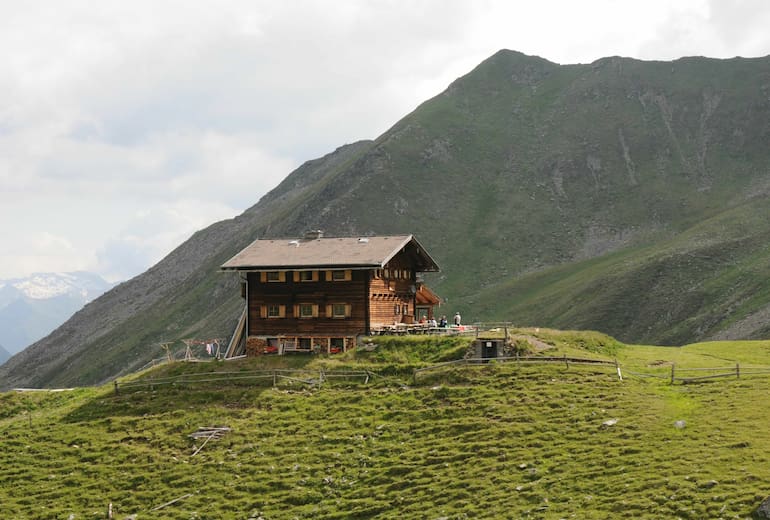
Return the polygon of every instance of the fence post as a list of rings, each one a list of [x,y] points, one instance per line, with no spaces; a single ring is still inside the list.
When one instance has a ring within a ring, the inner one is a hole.
[[[569,363],[565,352],[564,357],[564,361],[567,369],[569,369]]]
[[[119,392],[118,386],[119,388],[119,386],[117,378],[115,381],[114,379],[114,389],[116,396]]]
[[[736,363],[736,378],[740,378],[740,370],[739,363]]]
[[[675,378],[675,363],[672,362],[671,369],[671,384],[674,384]]]

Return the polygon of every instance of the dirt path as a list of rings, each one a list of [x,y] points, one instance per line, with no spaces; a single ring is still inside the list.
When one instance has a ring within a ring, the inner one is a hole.
[[[523,340],[527,342],[534,347],[537,352],[541,352],[555,347],[540,340],[540,339],[530,335],[512,334],[510,337],[512,341],[519,340]]]

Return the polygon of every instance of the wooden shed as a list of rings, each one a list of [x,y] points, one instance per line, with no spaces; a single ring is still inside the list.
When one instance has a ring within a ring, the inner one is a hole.
[[[242,282],[242,294],[246,300],[246,310],[228,351],[229,356],[242,354],[249,343],[264,352],[280,351],[333,352],[347,349],[355,345],[357,336],[370,334],[372,330],[383,326],[414,322],[418,309],[433,316],[433,307],[439,304],[439,298],[420,282],[419,273],[439,271],[439,267],[413,235],[326,238],[318,231],[299,239],[256,240],[222,266],[223,271],[239,271]]]

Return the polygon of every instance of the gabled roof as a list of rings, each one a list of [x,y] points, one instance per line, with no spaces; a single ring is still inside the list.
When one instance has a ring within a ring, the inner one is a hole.
[[[395,256],[404,249],[414,254],[415,270],[419,272],[439,271],[437,264],[411,234],[396,236],[347,237],[332,238],[256,240],[220,267],[224,270],[268,270],[321,268],[338,269],[363,269],[382,268]]]

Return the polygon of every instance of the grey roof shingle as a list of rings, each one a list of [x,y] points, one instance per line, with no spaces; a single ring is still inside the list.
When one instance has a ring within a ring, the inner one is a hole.
[[[422,271],[439,271],[438,266],[412,235],[393,236],[349,237],[333,238],[256,240],[220,267],[224,270],[251,270],[309,268],[381,268],[403,248],[412,243],[421,259]]]

